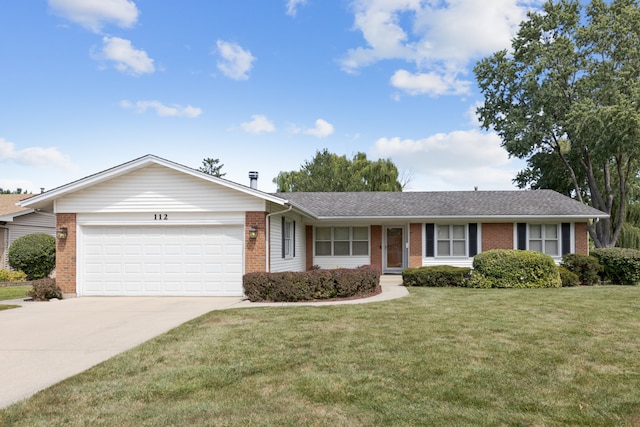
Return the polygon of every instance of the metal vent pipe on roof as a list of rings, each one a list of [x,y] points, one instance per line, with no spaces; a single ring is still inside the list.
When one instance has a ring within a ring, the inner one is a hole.
[[[258,177],[259,175],[257,171],[250,171],[249,174],[250,184],[250,188],[255,189],[257,189],[257,185]]]

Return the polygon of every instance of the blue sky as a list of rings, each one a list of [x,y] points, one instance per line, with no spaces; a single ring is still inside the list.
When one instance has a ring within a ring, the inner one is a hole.
[[[362,150],[370,159],[389,158],[411,179],[408,189],[416,191],[513,189],[512,179],[524,163],[509,158],[496,135],[481,131],[473,112],[481,99],[472,70],[476,60],[508,46],[526,12],[541,3],[536,0],[218,0],[3,0],[0,4],[0,94],[0,188],[50,189],[150,153],[198,169],[204,157],[219,158],[229,180],[248,185],[248,170],[260,171],[259,190],[276,191],[272,179],[281,171],[296,170],[322,148],[349,157]]]

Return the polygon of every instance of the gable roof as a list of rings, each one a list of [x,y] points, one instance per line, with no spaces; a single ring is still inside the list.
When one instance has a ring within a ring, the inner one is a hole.
[[[34,196],[31,194],[0,194],[0,221],[12,221],[14,217],[24,215],[33,212],[33,209],[28,208],[16,205],[16,203],[29,197]]]
[[[287,200],[293,205],[317,219],[351,219],[418,218],[428,219],[449,218],[465,219],[470,218],[482,219],[516,218],[578,218],[582,219],[605,218],[609,215],[552,190],[520,190],[518,191],[461,191],[439,192],[349,192],[339,193],[317,192],[304,193],[300,192],[282,193],[274,193],[279,197]]]
[[[183,165],[150,154],[125,163],[67,184],[53,189],[19,202],[21,206],[34,208],[47,209],[51,209],[54,200],[61,197],[97,184],[145,167],[154,164],[161,165],[174,170],[242,192],[256,197],[282,205],[286,201],[271,194],[221,178],[213,176]]]

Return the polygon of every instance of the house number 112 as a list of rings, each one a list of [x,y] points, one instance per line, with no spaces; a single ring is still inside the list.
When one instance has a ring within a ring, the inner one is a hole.
[[[154,220],[168,220],[168,214],[154,214]]]

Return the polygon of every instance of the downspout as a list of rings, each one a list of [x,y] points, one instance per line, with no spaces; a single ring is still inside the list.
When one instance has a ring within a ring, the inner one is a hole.
[[[270,231],[270,217],[274,215],[287,213],[293,209],[292,205],[285,203],[286,206],[288,204],[288,209],[281,211],[271,213],[266,216],[265,234],[266,240],[266,250],[265,259],[266,273],[270,272],[270,240],[271,236]]]

